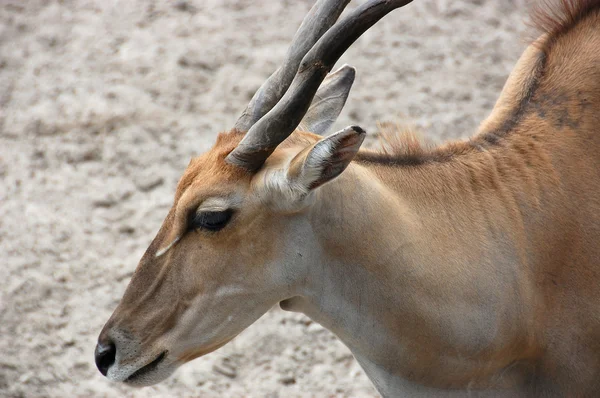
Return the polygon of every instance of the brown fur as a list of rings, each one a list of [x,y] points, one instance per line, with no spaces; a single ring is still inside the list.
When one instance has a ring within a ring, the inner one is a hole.
[[[495,361],[525,365],[531,387],[529,394],[539,396],[551,395],[594,396],[600,392],[600,325],[598,314],[600,306],[600,226],[598,197],[600,186],[600,1],[563,0],[559,8],[538,8],[533,18],[545,35],[528,49],[511,75],[493,112],[482,125],[478,134],[469,141],[451,143],[435,148],[422,147],[410,134],[392,143],[392,151],[358,153],[356,160],[371,170],[409,202],[424,209],[419,219],[426,225],[434,225],[450,235],[436,242],[437,247],[453,247],[461,224],[469,225],[468,219],[481,219],[480,228],[511,232],[522,267],[522,282],[532,277],[536,282],[517,293],[530,297],[533,311],[530,315],[535,333],[525,326],[508,349],[496,351],[483,362],[489,365]],[[434,210],[446,216],[429,224],[425,221]],[[466,378],[478,379],[480,375],[461,373]],[[425,369],[421,379],[431,381]],[[497,236],[498,244],[507,239]]]
[[[532,111],[532,106],[539,108],[547,104],[533,103],[533,99],[544,72],[547,56],[558,39],[563,36],[584,19],[600,10],[600,0],[540,0],[534,7],[531,14],[532,25],[538,35],[544,36],[535,42],[533,47],[538,49],[526,70],[527,76],[520,76],[518,82],[511,87],[507,84],[504,91],[511,91],[498,101],[507,100],[511,102],[509,114],[497,115],[494,128],[482,128],[478,134],[467,141],[450,142],[440,146],[423,146],[415,133],[403,127],[384,124],[382,129],[383,147],[381,151],[363,151],[357,156],[356,161],[383,164],[390,166],[415,166],[431,163],[445,162],[460,156],[485,151],[491,147],[499,145],[506,134],[512,131],[525,115]],[[492,122],[487,120],[488,125]]]
[[[544,33],[521,57],[493,110],[472,139],[428,149],[410,133],[393,136],[385,128],[385,146],[382,152],[361,151],[340,177],[316,190],[311,202],[291,216],[255,198],[260,186],[287,188],[282,173],[290,159],[318,140],[318,136],[296,131],[275,152],[256,175],[228,165],[223,159],[241,140],[240,132],[220,134],[212,151],[192,160],[179,184],[174,206],[136,271],[122,301],[100,337],[108,340],[111,331],[125,331],[149,353],[162,335],[179,326],[177,319],[196,298],[212,299],[210,286],[231,281],[259,288],[260,294],[231,301],[231,307],[210,313],[217,317],[273,292],[265,287],[265,266],[270,274],[280,271],[278,259],[282,258],[292,277],[304,260],[309,263],[301,283],[313,283],[322,296],[340,291],[343,305],[335,306],[335,300],[311,301],[298,296],[291,277],[278,300],[287,299],[285,308],[298,308],[336,333],[362,357],[376,363],[386,377],[377,387],[393,396],[396,379],[443,390],[498,389],[530,396],[600,396],[600,1],[562,0],[560,8],[541,8],[534,18]],[[187,234],[165,257],[154,254],[184,231],[186,215],[208,197],[237,195],[245,201],[224,233]],[[220,336],[209,344],[181,348],[172,354],[184,362],[213,350],[234,335]],[[382,331],[378,338],[365,339],[364,334]],[[264,302],[264,312],[274,303]]]
[[[569,30],[592,12],[600,8],[600,3],[596,0],[539,0],[534,6],[530,15],[531,25],[536,36],[546,35],[552,39],[544,43],[544,48],[549,48],[553,42]]]
[[[219,133],[216,142],[211,150],[202,156],[191,160],[185,173],[180,180],[177,189],[175,197],[175,202],[177,202],[181,196],[198,176],[200,172],[208,172],[217,175],[223,175],[226,181],[234,181],[240,177],[248,176],[248,173],[241,168],[233,166],[225,161],[225,157],[237,146],[243,137],[243,133],[235,130],[225,133]],[[212,169],[206,170],[207,165]]]

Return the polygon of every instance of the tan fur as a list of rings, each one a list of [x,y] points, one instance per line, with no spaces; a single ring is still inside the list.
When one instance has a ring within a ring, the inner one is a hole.
[[[163,372],[147,382],[157,382],[180,364],[222,346],[277,301],[288,310],[301,311],[335,332],[350,348],[383,395],[463,396],[470,393],[492,396],[600,396],[600,11],[598,1],[562,0],[563,9],[541,25],[545,33],[522,55],[492,112],[473,139],[428,149],[409,136],[393,143],[383,152],[361,151],[341,176],[298,199],[275,191],[301,173],[301,162],[320,137],[297,131],[285,141],[255,175],[224,163],[224,158],[242,138],[239,132],[220,134],[212,150],[191,162],[178,186],[173,207],[137,269],[123,299],[101,334],[100,341],[120,337],[146,354],[124,358],[122,362],[143,366],[163,350],[170,352]],[[229,225],[218,233],[185,232],[186,216],[208,198],[228,199],[237,212]],[[182,239],[160,258],[153,255],[181,235]],[[273,200],[303,201],[279,206],[264,199],[268,195]],[[195,330],[195,323],[209,325]]]

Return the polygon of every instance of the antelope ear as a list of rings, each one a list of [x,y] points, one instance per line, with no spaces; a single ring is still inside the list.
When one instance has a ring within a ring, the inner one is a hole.
[[[294,157],[291,162],[287,172],[288,181],[306,193],[332,180],[342,173],[357,153],[365,137],[366,133],[363,129],[357,126],[351,126],[322,139],[313,145],[307,148]]]
[[[331,73],[325,78],[314,97],[310,106],[306,114],[297,129],[322,135],[327,132],[332,125],[336,120],[343,108],[347,99],[355,77],[355,68],[348,65],[344,65],[335,72]]]

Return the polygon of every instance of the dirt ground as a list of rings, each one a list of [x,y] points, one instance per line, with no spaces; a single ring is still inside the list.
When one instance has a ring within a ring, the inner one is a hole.
[[[134,389],[108,382],[95,368],[93,354],[97,334],[117,304],[138,261],[167,213],[178,179],[191,157],[209,149],[217,132],[229,129],[260,83],[278,66],[290,39],[313,0],[164,0],[0,0],[0,281],[0,397],[176,396],[181,397],[215,397],[376,396],[376,392],[349,352],[332,334],[303,316],[273,309],[226,347],[184,366],[166,382],[150,388]],[[355,123],[374,133],[377,121],[408,121],[424,129],[427,137],[436,141],[469,136],[491,109],[511,69],[524,47],[526,0],[415,0],[414,4],[393,13],[360,39],[339,63],[352,63],[358,71],[354,89],[336,127]]]

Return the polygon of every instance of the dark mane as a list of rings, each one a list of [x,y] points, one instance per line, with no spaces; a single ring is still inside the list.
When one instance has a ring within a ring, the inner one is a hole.
[[[534,72],[527,84],[523,89],[523,95],[511,116],[505,119],[503,124],[497,130],[481,132],[467,141],[450,142],[437,147],[421,145],[413,133],[400,130],[394,131],[381,131],[384,144],[380,151],[362,151],[358,153],[355,159],[360,162],[375,163],[390,166],[417,166],[429,163],[437,163],[446,162],[464,154],[484,151],[489,148],[501,145],[505,137],[519,123],[530,108],[531,101],[535,94],[539,81],[543,75],[547,55],[553,45],[559,37],[563,35],[594,11],[600,10],[600,0],[538,0],[531,10],[530,17],[530,23],[536,34],[536,38],[544,35],[545,39],[534,41],[534,45],[541,50]]]
[[[436,163],[448,161],[455,157],[477,149],[474,141],[461,141],[451,142],[438,146],[432,144],[423,140],[421,132],[412,127],[399,124],[389,123],[378,123],[379,131],[377,136],[380,140],[380,150],[365,150],[361,151],[355,156],[355,160],[359,162],[376,163],[391,166],[418,166],[427,163]]]

